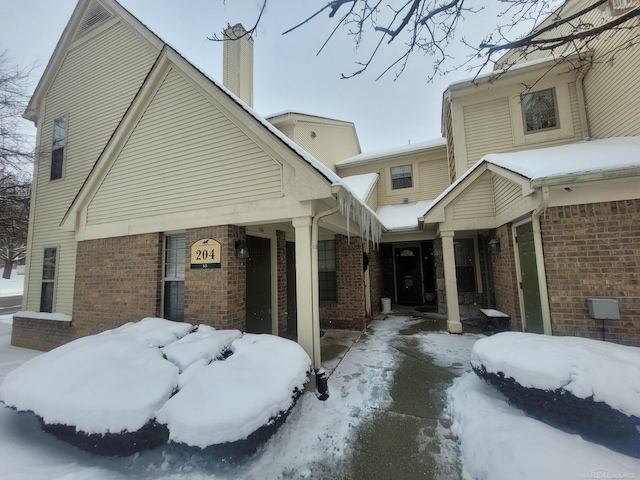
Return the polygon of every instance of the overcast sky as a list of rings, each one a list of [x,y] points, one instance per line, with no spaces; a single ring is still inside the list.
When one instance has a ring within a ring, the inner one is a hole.
[[[368,72],[350,80],[340,80],[341,73],[350,73],[356,68],[355,61],[362,60],[375,39],[373,31],[368,35],[363,49],[356,51],[353,43],[341,30],[320,55],[315,55],[334,25],[325,15],[303,28],[283,37],[282,32],[310,15],[323,1],[271,0],[255,38],[254,107],[263,116],[286,110],[294,110],[355,122],[362,150],[366,152],[414,143],[439,137],[442,91],[452,82],[472,75],[466,71],[439,78],[432,84],[425,81],[433,60],[418,53],[402,76],[396,82],[391,74],[377,81],[375,79],[391,61],[392,55],[381,55]],[[222,44],[208,41],[206,37],[222,31],[227,24],[243,23],[247,28],[255,23],[262,0],[180,0],[120,0],[121,4],[199,68],[217,80],[221,80],[222,60]],[[0,50],[8,50],[12,59],[24,66],[38,61],[39,66],[34,71],[32,83],[35,87],[76,4],[76,0],[0,0]],[[478,35],[492,18],[486,16],[468,19],[462,26],[467,36]]]

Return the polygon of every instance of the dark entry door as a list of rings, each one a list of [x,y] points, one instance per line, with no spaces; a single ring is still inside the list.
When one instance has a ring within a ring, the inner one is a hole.
[[[397,287],[397,303],[407,305],[420,305],[424,303],[423,298],[421,275],[420,250],[419,247],[395,248],[396,283]]]
[[[531,222],[516,227],[517,241],[521,272],[521,286],[523,293],[526,323],[526,331],[533,333],[544,333],[539,285],[537,270],[535,247],[534,243],[533,226]]]
[[[252,333],[272,333],[271,277],[271,243],[270,239],[258,237],[247,236],[247,245],[250,257],[247,261],[246,268],[246,331]]]

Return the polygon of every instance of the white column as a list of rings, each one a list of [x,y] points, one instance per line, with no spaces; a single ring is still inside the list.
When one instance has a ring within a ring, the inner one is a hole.
[[[447,231],[440,234],[442,241],[443,256],[445,283],[445,287],[447,306],[447,326],[450,333],[462,333],[462,325],[460,321],[460,316],[458,298],[457,282],[455,261],[454,246],[453,242],[454,232]]]
[[[316,355],[319,363],[320,351],[320,341],[319,332],[314,332],[313,323],[313,286],[311,226],[312,222],[312,217],[299,217],[291,219],[295,232],[296,285],[297,313],[297,321],[298,343],[302,346],[316,366]]]

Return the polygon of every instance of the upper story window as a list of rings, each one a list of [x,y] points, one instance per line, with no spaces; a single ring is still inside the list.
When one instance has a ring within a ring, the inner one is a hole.
[[[558,128],[559,126],[555,89],[552,88],[526,94],[522,98],[522,104],[525,127],[525,133],[533,133],[550,129]]]
[[[399,189],[410,188],[413,186],[412,173],[412,165],[405,165],[403,166],[391,167],[391,173],[392,189]]]
[[[52,154],[51,159],[51,163],[50,180],[59,179],[63,177],[64,163],[65,150],[67,138],[67,116],[65,115],[55,119],[53,126]]]

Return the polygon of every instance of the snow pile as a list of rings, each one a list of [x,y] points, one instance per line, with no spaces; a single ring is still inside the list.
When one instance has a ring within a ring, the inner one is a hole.
[[[95,335],[76,340],[35,358],[7,375],[0,387],[0,399],[7,405],[22,411],[32,411],[50,425],[59,424],[75,426],[77,430],[86,433],[113,433],[137,431],[153,418],[158,409],[169,399],[178,381],[178,368],[164,359],[160,350],[150,348],[134,338],[120,335]]]
[[[171,441],[204,448],[212,445],[244,439],[264,425],[271,423],[276,416],[289,410],[293,403],[292,393],[303,388],[311,365],[309,357],[297,343],[278,337],[267,335],[245,334],[242,338],[235,340],[232,346],[234,353],[223,362],[213,362],[208,365],[195,364],[185,371],[188,375],[191,368],[197,368],[197,373],[191,374],[178,393],[168,401],[158,413],[157,420],[169,427]]]
[[[474,368],[484,368],[489,373],[496,374],[502,372],[505,377],[513,378],[523,387],[553,391],[561,388],[582,399],[592,397],[595,402],[603,402],[627,415],[634,415],[640,417],[640,349],[589,339],[573,337],[557,337],[515,332],[505,332],[480,340],[474,344],[471,361]]]
[[[132,323],[95,335],[81,338],[34,358],[8,374],[0,386],[0,401],[20,411],[31,411],[42,419],[52,433],[61,432],[66,440],[97,453],[117,451],[106,445],[99,447],[92,444],[96,441],[115,442],[113,434],[122,434],[122,446],[133,431],[143,437],[160,423],[168,425],[170,438],[177,442],[203,448],[212,444],[242,440],[292,407],[296,393],[304,388],[311,365],[310,359],[297,343],[269,335],[243,335],[238,331],[217,331],[211,327],[201,326],[194,330],[193,325],[156,318],[146,318],[140,322]],[[86,448],[81,441],[68,438],[69,432],[78,432],[88,443]],[[222,361],[229,351],[234,354]]]
[[[585,440],[580,436],[567,433],[527,416],[520,410],[509,405],[505,397],[470,371],[454,381],[454,385],[448,391],[450,410],[453,420],[452,431],[459,438],[463,469],[463,477],[468,479],[509,480],[515,479],[524,480],[586,478],[636,478],[632,475],[640,473],[640,460],[612,451]]]

